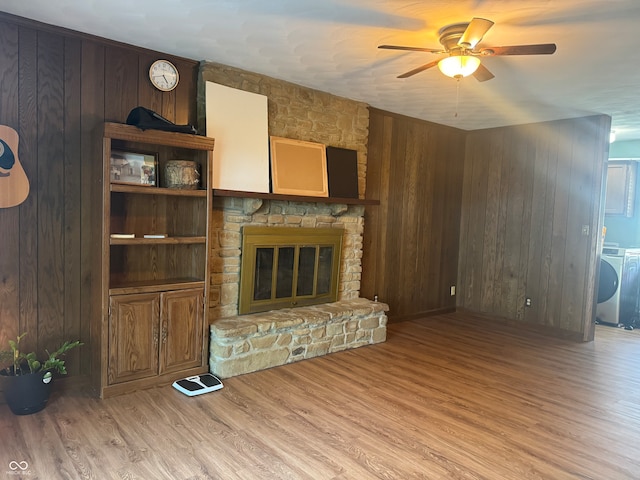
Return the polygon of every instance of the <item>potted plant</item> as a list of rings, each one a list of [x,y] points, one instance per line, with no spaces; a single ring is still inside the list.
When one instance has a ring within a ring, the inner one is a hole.
[[[48,357],[43,363],[38,360],[35,352],[23,353],[20,349],[20,342],[27,333],[23,333],[14,340],[9,340],[10,350],[0,352],[0,361],[11,363],[0,372],[1,376],[5,377],[4,386],[5,398],[12,412],[17,415],[24,415],[38,412],[45,407],[49,397],[54,372],[62,375],[67,373],[64,360],[59,358],[73,348],[83,344],[78,341],[65,341],[58,349],[51,353],[45,349]]]

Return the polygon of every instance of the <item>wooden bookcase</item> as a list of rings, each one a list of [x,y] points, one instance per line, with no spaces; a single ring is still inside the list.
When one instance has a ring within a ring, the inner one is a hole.
[[[176,379],[208,371],[208,337],[206,315],[209,291],[209,234],[213,192],[210,183],[214,139],[187,134],[140,129],[124,124],[106,123],[104,127],[103,149],[102,314],[97,330],[99,334],[99,357],[94,368],[99,393],[102,398],[152,386],[167,384]],[[144,153],[157,160],[154,186],[132,183],[119,183],[111,178],[113,150],[123,152]],[[168,160],[190,160],[199,163],[201,184],[198,189],[163,188],[163,173]],[[134,234],[133,238],[113,238],[113,234]],[[161,238],[144,238],[145,235],[165,236]]]

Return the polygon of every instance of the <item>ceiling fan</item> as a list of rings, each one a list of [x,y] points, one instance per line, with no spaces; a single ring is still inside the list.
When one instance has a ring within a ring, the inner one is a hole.
[[[493,25],[493,21],[481,18],[474,18],[468,23],[462,23],[446,26],[439,31],[439,41],[444,48],[438,49],[390,45],[381,45],[377,48],[386,49],[428,52],[438,54],[447,54],[447,57],[430,62],[398,76],[398,78],[406,78],[436,66],[446,75],[456,78],[472,75],[479,81],[486,81],[495,77],[481,62],[479,57],[510,55],[529,55],[552,54],[556,51],[556,45],[552,43],[548,44],[520,45],[493,47],[483,47],[477,48],[478,44]]]

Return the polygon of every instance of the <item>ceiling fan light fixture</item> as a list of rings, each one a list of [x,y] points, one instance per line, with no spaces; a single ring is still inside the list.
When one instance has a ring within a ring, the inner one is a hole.
[[[445,75],[454,78],[459,78],[466,77],[474,73],[480,65],[480,61],[476,56],[462,55],[453,55],[442,59],[438,63],[438,69]]]

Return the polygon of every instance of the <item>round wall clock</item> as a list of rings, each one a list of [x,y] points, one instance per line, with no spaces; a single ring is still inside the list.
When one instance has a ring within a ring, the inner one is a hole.
[[[155,61],[151,66],[149,70],[149,77],[152,84],[158,89],[165,92],[172,91],[178,85],[179,79],[179,74],[177,69],[174,64],[173,64],[167,60],[160,59]]]

